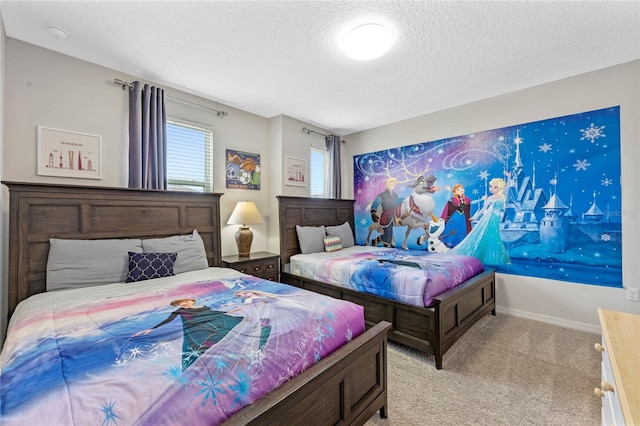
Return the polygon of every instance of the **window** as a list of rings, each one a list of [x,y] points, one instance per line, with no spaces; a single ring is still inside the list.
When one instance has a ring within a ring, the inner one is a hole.
[[[167,167],[168,189],[205,192],[213,192],[213,129],[204,125],[168,118],[166,127],[167,137]]]
[[[328,153],[326,149],[318,149],[311,146],[310,177],[310,193],[311,197],[326,198],[328,197]]]

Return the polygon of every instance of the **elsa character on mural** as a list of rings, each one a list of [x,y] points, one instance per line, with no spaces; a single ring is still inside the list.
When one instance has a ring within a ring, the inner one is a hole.
[[[501,178],[494,178],[489,183],[489,191],[491,195],[485,199],[485,203],[477,215],[481,217],[479,221],[461,242],[452,249],[450,253],[473,256],[479,259],[482,263],[492,265],[498,265],[510,263],[509,255],[502,241],[499,230],[500,220],[502,212],[505,206],[506,197],[504,192],[506,184],[505,180]]]

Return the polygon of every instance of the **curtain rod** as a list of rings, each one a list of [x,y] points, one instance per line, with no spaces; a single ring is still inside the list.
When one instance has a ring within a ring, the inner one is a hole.
[[[324,134],[320,132],[314,131],[314,130],[303,127],[303,129],[302,130],[308,134],[308,135],[312,133],[326,138],[329,135]],[[341,139],[341,143],[345,143],[345,141]]]
[[[219,117],[223,117],[228,115],[228,112],[223,110],[219,110],[196,103],[189,101],[173,97],[173,96],[166,95],[167,99],[175,102],[215,112]],[[122,86],[122,91],[127,87],[131,89],[133,86],[133,84],[116,78],[114,80],[114,84]]]

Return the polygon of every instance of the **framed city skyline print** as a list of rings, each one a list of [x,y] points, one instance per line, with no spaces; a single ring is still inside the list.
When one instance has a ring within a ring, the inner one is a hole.
[[[101,136],[78,132],[38,126],[37,131],[37,175],[90,179],[101,179]]]
[[[291,186],[296,186],[307,187],[307,162],[306,160],[288,156],[286,156],[286,179],[285,184]]]

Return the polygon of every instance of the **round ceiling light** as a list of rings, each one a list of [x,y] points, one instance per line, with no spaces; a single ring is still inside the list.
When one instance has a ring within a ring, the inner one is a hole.
[[[355,27],[344,36],[341,46],[346,55],[357,60],[369,60],[377,58],[388,52],[393,42],[393,36],[390,30],[385,26],[378,24],[369,23]]]
[[[60,39],[66,39],[67,36],[67,32],[63,29],[56,26],[48,26],[47,29],[50,34],[55,38]]]

